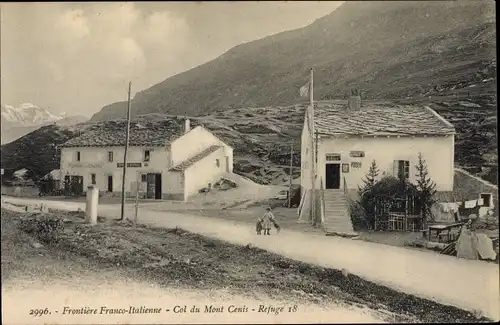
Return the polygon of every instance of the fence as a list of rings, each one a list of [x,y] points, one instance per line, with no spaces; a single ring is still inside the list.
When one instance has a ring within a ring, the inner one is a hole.
[[[412,195],[408,195],[406,198],[390,197],[378,197],[374,199],[374,229],[377,230],[402,231],[419,231],[424,228],[424,221],[421,215],[421,207],[416,197]]]

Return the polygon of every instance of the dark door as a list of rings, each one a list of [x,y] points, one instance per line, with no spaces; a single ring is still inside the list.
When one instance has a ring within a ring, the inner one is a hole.
[[[327,189],[339,189],[340,187],[340,164],[334,163],[328,163],[330,164],[326,164],[325,187]]]
[[[162,179],[161,174],[156,174],[155,177],[155,199],[162,199]]]
[[[154,199],[155,197],[155,187],[156,179],[155,174],[148,173],[147,176],[147,199]]]
[[[113,192],[113,177],[112,175],[108,175],[108,183],[107,188],[108,186],[107,191],[109,192]]]
[[[64,188],[65,194],[66,196],[70,196],[71,192],[71,182],[69,174],[64,177]]]
[[[72,190],[72,194],[77,196],[81,196],[84,194],[83,183],[83,176],[71,176]]]

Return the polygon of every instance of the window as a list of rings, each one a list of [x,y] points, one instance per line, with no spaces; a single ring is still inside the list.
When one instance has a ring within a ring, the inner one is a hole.
[[[149,162],[150,160],[150,150],[145,150],[144,153],[144,160],[145,162]]]
[[[482,193],[481,195],[480,193],[480,198],[483,199],[483,206],[486,207],[492,207],[492,195],[489,193]]]
[[[147,174],[141,174],[141,181],[143,182],[147,182]]]
[[[220,167],[220,160],[218,159],[216,159],[216,166],[219,167]]]
[[[341,159],[341,155],[339,154],[333,153],[335,154],[326,154],[326,161],[340,161]]]
[[[91,174],[91,184],[94,185],[96,184],[96,174]]]
[[[108,162],[113,162],[113,153],[114,152],[110,151],[108,153]]]
[[[410,167],[409,166],[410,164],[408,160],[396,160],[395,162],[394,160],[394,165],[393,176],[398,178],[402,178],[409,179],[409,171]]]
[[[80,161],[81,159],[81,155],[80,151],[77,151],[76,154],[76,161]]]

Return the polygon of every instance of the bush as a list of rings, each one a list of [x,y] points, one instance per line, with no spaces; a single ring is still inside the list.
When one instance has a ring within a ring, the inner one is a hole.
[[[19,228],[23,231],[37,238],[41,241],[46,242],[52,242],[57,241],[58,234],[64,231],[64,223],[63,218],[38,214],[21,220],[19,224]]]
[[[396,203],[398,199],[400,200],[405,197],[405,192],[408,196],[412,195],[418,198],[418,190],[414,185],[405,180],[403,180],[390,176],[386,176],[372,186],[368,191],[364,192],[360,199],[360,204],[366,213],[365,217],[370,226],[374,226],[375,206],[380,207],[382,203],[386,208],[391,209]]]

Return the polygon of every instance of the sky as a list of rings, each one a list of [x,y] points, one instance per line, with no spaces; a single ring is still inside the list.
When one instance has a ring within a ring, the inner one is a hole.
[[[56,113],[65,112],[69,115],[81,115],[89,117],[104,106],[114,102],[127,100],[128,82],[132,81],[132,95],[172,76],[214,59],[234,46],[280,32],[305,26],[317,19],[334,11],[342,2],[337,1],[299,2],[162,2],[48,3],[0,3],[1,17],[1,62],[1,103],[16,106],[24,102],[30,102]]]

